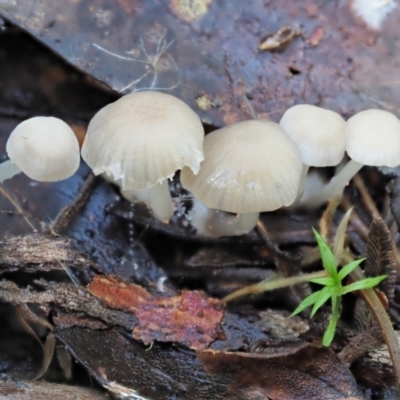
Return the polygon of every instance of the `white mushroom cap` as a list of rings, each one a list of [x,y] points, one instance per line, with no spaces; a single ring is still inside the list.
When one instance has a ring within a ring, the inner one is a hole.
[[[6,150],[9,157],[13,164],[20,168],[28,177],[40,181],[56,181],[66,179],[73,175],[79,167],[80,157],[78,140],[70,127],[60,119],[52,117],[34,117],[23,122],[18,125],[11,134],[6,145]]]
[[[333,166],[339,164],[344,156],[345,148],[345,140],[346,124],[344,120],[340,115],[333,111],[324,109],[313,105],[302,104],[291,107],[287,110],[280,121],[280,125],[288,134],[298,147],[300,151],[303,164],[318,167]]]
[[[370,109],[356,114],[347,121],[346,148],[347,152],[351,158],[361,164],[375,166],[382,166],[395,167],[400,165],[400,121],[396,116],[386,111],[375,109]]]
[[[120,181],[124,190],[137,189],[145,189],[173,176],[176,171],[184,166],[191,168],[194,173],[198,172],[203,156],[202,148],[204,136],[204,131],[200,120],[196,113],[182,101],[177,98],[167,94],[151,91],[133,93],[125,96],[100,110],[90,122],[85,140],[82,149],[82,157],[93,170],[95,174],[105,173]]]
[[[291,204],[296,197],[302,168],[299,151],[293,142],[278,124],[263,120],[253,120],[242,122],[222,128],[207,135],[204,141],[204,152],[205,158],[197,175],[187,168],[183,168],[181,174],[182,185],[204,204],[208,207],[225,211],[237,213],[249,213],[274,210]]]

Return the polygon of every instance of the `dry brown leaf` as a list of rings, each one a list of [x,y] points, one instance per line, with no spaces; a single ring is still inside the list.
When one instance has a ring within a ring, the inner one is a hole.
[[[277,356],[273,354],[242,353],[236,352],[223,352],[212,350],[206,350],[196,353],[207,373],[214,376],[222,374],[230,378],[229,390],[239,390],[245,388],[249,391],[251,388],[269,398],[283,400],[309,400],[322,399],[326,400],[353,399],[364,399],[358,389],[356,383],[349,370],[344,366],[333,352],[326,348],[318,348],[309,346],[287,356]]]

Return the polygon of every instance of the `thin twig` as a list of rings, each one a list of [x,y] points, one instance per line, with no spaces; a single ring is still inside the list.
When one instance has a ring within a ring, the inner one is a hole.
[[[259,219],[256,226],[256,231],[259,236],[265,243],[268,248],[272,250],[272,254],[274,262],[280,273],[282,273],[285,278],[288,278],[301,273],[301,268],[298,262],[294,265],[292,261],[289,268],[287,261],[289,261],[288,257],[285,253],[280,250],[278,246],[273,239],[269,234],[265,226]],[[311,293],[311,288],[309,283],[305,282],[300,282],[303,284],[291,288],[292,294],[300,301]]]
[[[359,236],[366,242],[368,241],[369,229],[361,219],[355,210],[354,209],[350,216],[350,222],[353,227]],[[341,205],[346,212],[353,207],[353,206],[350,201],[346,195],[344,195],[341,202]]]
[[[363,180],[358,173],[353,178],[353,183],[356,187],[360,193],[361,197],[362,200],[365,206],[371,215],[373,219],[377,219],[381,218],[380,212],[379,211],[375,203],[367,189]]]
[[[73,202],[62,209],[54,220],[47,228],[44,233],[48,235],[59,235],[69,224],[76,215],[86,204],[95,186],[96,179],[95,175],[91,172],[86,179],[84,183]]]
[[[385,222],[388,227],[390,227],[393,221],[394,221],[393,216],[391,212],[391,207],[390,209],[391,201],[390,197],[386,192],[383,203],[382,215]]]
[[[76,287],[79,287],[79,285],[75,280],[69,268],[62,263],[58,258],[57,260],[59,263],[63,268],[73,283],[74,283]]]
[[[228,302],[233,300],[239,297],[250,294],[257,294],[277,289],[296,285],[302,283],[308,282],[312,279],[324,277],[328,277],[326,270],[317,271],[317,272],[286,278],[282,278],[277,275],[275,279],[269,278],[256,284],[250,285],[246,287],[240,289],[230,294],[222,299],[223,302]]]
[[[37,232],[37,230],[33,224],[32,224],[27,216],[23,210],[20,206],[10,195],[0,184],[0,192],[6,199],[10,201],[10,202],[15,208],[18,212],[24,219],[29,226],[31,227],[33,232]]]
[[[361,177],[358,174],[353,178],[353,182],[359,191],[362,199],[365,206],[371,214],[373,219],[378,219],[382,218],[380,213],[374,201],[368,191]],[[400,252],[395,243],[394,242],[393,251],[394,257],[396,261],[397,266],[397,270],[400,270]],[[395,238],[394,236],[397,230],[395,225],[395,230],[390,230],[392,236],[393,242]]]
[[[374,289],[362,289],[361,293],[369,308],[382,330],[384,339],[389,351],[393,365],[393,369],[398,387],[400,384],[400,349],[398,339],[395,331],[388,315],[377,295]],[[366,278],[360,267],[358,267],[349,275],[355,282]],[[348,252],[343,254],[343,260],[346,264],[351,262],[355,259]]]
[[[321,236],[327,240],[328,240],[329,234],[329,229],[332,224],[333,216],[341,200],[341,197],[335,197],[334,199],[330,200],[327,207],[322,216],[319,224],[320,226],[320,232]]]
[[[357,213],[353,211],[350,217],[351,224],[355,229],[359,236],[366,242],[368,241],[369,229],[361,219]],[[374,219],[376,218],[380,219],[381,216],[374,203],[372,197],[368,201],[369,205],[367,207]],[[393,234],[392,233],[393,249],[393,253],[395,258],[396,264],[396,269],[400,271],[400,252],[396,245]],[[341,205],[347,212],[352,206],[349,199],[345,196],[343,196]],[[371,212],[374,207],[375,211]],[[364,184],[361,179],[362,184],[360,187]],[[366,190],[365,185],[364,188]],[[374,216],[377,215],[377,217]]]

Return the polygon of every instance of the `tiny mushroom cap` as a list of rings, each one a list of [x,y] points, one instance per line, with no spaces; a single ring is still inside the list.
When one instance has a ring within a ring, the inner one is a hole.
[[[344,156],[345,148],[346,123],[340,115],[333,111],[325,109],[313,105],[303,104],[292,106],[287,110],[280,121],[280,125],[297,145],[301,154],[302,163],[309,166],[321,167],[334,166],[340,163]]]
[[[52,117],[33,117],[19,124],[11,134],[6,145],[6,150],[12,165],[17,167],[29,177],[39,181],[56,181],[66,179],[73,175],[79,167],[80,159],[79,145],[76,136],[70,127],[60,119]]]
[[[180,99],[170,95],[153,91],[131,93],[100,110],[90,122],[85,140],[82,149],[82,157],[93,170],[96,175],[104,172],[120,185],[123,190],[141,190],[148,189],[149,193],[142,197],[150,199],[145,203],[153,210],[156,217],[162,221],[170,219],[173,214],[171,198],[168,186],[168,178],[172,177],[176,171],[187,165],[195,174],[199,171],[200,165],[204,157],[202,148],[204,137],[204,130],[200,119],[194,111]]]
[[[396,116],[389,112],[377,109],[372,109],[360,112],[350,118],[347,123],[346,150],[351,159],[361,164],[373,166],[380,166],[395,167],[400,165],[400,121]]]
[[[105,172],[116,181],[120,181],[123,190],[144,189],[151,187],[173,176],[175,172],[185,166],[189,167],[194,173],[198,172],[203,156],[202,146],[204,137],[204,131],[201,121],[195,112],[181,100],[171,95],[153,91],[146,91],[129,94],[110,104],[99,111],[90,122],[85,140],[82,149],[82,157],[93,170],[96,175]]]
[[[299,148],[303,165],[302,174],[296,199],[295,204],[299,201],[303,193],[307,173],[310,166],[319,167],[334,166],[340,163],[344,156],[345,150],[345,144],[346,124],[344,120],[340,115],[333,111],[324,109],[313,105],[301,104],[289,108],[284,114],[279,124],[287,133]]]
[[[351,159],[332,179],[320,192],[318,196],[314,196],[308,200],[308,204],[316,206],[340,194],[346,185],[361,168],[365,165],[395,167],[400,165],[400,121],[396,116],[387,111],[375,109],[370,109],[356,114],[347,121],[346,136],[346,150]]]
[[[294,143],[278,124],[264,120],[252,120],[242,122],[222,128],[207,135],[204,141],[204,154],[205,158],[197,176],[188,168],[183,168],[181,174],[181,180],[183,187],[187,189],[207,207],[240,214],[239,218],[243,215],[255,213],[254,225],[257,221],[259,212],[276,210],[281,207],[290,205],[295,199],[298,188],[302,166],[298,149]]]

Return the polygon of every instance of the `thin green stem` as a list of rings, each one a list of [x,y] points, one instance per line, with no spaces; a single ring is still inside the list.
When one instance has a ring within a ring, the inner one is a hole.
[[[23,217],[26,222],[31,228],[34,231],[32,232],[37,232],[37,230],[33,224],[34,223],[31,223],[29,219],[21,207],[11,196],[0,184],[0,194],[4,196],[16,209],[21,216]]]
[[[340,312],[341,296],[334,295],[333,294],[331,298],[332,310],[332,314],[327,328],[323,338],[323,345],[327,347],[330,345],[333,339],[338,321],[340,317]]]
[[[247,286],[236,291],[223,298],[222,301],[227,302],[242,296],[250,294],[256,294],[268,291],[295,285],[300,283],[307,282],[311,279],[323,277],[328,277],[327,271],[323,270],[312,273],[286,278],[282,278],[268,279],[253,285]]]
[[[398,339],[395,331],[388,315],[381,302],[373,289],[362,289],[361,294],[368,305],[372,313],[382,330],[383,335],[393,364],[393,368],[396,379],[397,385],[400,386],[400,349]],[[358,267],[350,273],[350,276],[355,282],[366,278],[360,267]],[[343,257],[347,263],[353,261],[353,258],[346,252]]]

